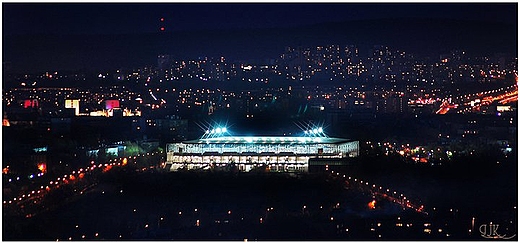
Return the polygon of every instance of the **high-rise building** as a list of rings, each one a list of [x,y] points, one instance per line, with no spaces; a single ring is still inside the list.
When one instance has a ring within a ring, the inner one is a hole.
[[[70,109],[74,109],[75,111],[75,113],[73,113],[77,116],[79,115],[79,111],[80,101],[79,99],[66,99],[65,102],[65,108]]]

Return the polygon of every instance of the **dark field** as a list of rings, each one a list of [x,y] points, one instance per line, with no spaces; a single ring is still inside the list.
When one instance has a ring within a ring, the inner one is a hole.
[[[75,199],[52,210],[28,219],[12,217],[4,220],[4,239],[45,240],[54,240],[107,239],[181,239],[215,240],[220,239],[231,240],[256,239],[260,240],[293,239],[341,239],[353,237],[364,238],[363,234],[357,233],[355,228],[364,229],[367,220],[377,217],[384,218],[403,213],[400,208],[389,204],[374,211],[368,210],[367,203],[373,199],[370,194],[352,190],[346,190],[341,182],[323,175],[253,174],[207,173],[177,173],[149,172],[141,173],[133,172],[113,171],[100,176],[98,186],[82,195],[76,195]],[[351,228],[346,235],[337,231],[344,231],[347,226]]]
[[[369,209],[367,205],[375,197],[369,190],[345,181],[342,176],[334,176],[330,173],[306,174],[206,172],[180,172],[170,173],[152,170],[138,172],[124,168],[116,168],[106,173],[84,178],[95,186],[83,193],[61,198],[58,195],[69,195],[64,187],[61,193],[52,194],[55,199],[47,202],[55,203],[53,207],[30,218],[15,216],[7,216],[4,208],[3,240],[169,240],[370,240],[379,239],[399,240],[450,239],[482,239],[477,229],[489,219],[501,224],[500,232],[512,235],[516,229],[516,210],[510,209],[510,195],[503,195],[497,203],[480,209],[478,207],[494,200],[477,195],[481,200],[463,205],[473,197],[460,198],[477,192],[478,188],[470,188],[456,197],[450,196],[453,192],[470,183],[477,186],[486,184],[472,181],[462,184],[459,180],[417,175],[406,176],[392,183],[385,175],[373,178],[372,182],[386,181],[387,185],[402,188],[404,193],[415,187],[438,187],[415,191],[410,198],[415,202],[424,203],[428,211],[428,215],[409,209],[404,209],[397,204],[378,197],[376,209]],[[473,234],[469,234],[472,213],[476,218]],[[491,196],[510,191],[509,188],[499,187]],[[489,190],[500,184],[494,184],[481,189]],[[448,211],[449,205],[455,205],[453,212]],[[502,181],[493,176],[495,183]],[[420,177],[425,179],[414,183]],[[434,211],[431,205],[438,207]]]

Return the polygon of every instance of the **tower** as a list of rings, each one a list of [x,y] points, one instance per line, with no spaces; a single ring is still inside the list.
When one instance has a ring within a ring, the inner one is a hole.
[[[159,30],[162,32],[166,30],[165,25],[165,18],[163,17],[160,18],[160,23]]]

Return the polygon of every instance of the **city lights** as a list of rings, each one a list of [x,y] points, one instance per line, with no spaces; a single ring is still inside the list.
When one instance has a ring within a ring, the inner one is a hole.
[[[3,64],[3,198],[4,240],[115,240],[230,240],[259,241],[276,239],[307,240],[447,240],[516,239],[517,193],[518,138],[518,104],[517,3],[464,4],[455,8],[449,4],[375,5],[285,4],[281,5],[199,4],[93,5],[6,5],[5,52]],[[134,21],[108,21],[100,28],[84,17],[93,11],[121,20],[144,15]],[[422,18],[402,18],[412,11]],[[87,13],[62,22],[76,12]],[[446,12],[459,18],[445,20]],[[225,32],[215,27],[229,26]]]
[[[310,130],[317,135],[300,137],[286,136],[241,136],[221,135],[229,130],[224,127],[218,127],[207,131],[200,139],[171,144],[167,144],[167,160],[165,166],[167,166],[173,171],[183,168],[186,169],[212,168],[212,166],[226,166],[232,163],[236,164],[241,171],[249,171],[261,165],[276,162],[277,166],[273,166],[269,167],[270,171],[302,171],[307,171],[309,166],[308,163],[309,159],[318,156],[324,158],[339,159],[345,157],[356,157],[359,153],[359,142],[347,139],[327,137],[323,136],[323,127]],[[212,157],[205,156],[206,153],[213,153]],[[184,153],[189,153],[189,155],[184,155]],[[190,164],[185,162],[190,160]]]
[[[206,129],[204,134],[203,134],[202,138],[210,138],[221,137],[230,135],[230,134],[227,127],[221,126],[217,126],[217,127],[209,129]]]

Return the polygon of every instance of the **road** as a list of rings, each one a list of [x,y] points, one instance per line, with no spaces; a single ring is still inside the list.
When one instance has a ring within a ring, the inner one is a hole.
[[[62,176],[55,178],[51,178],[47,176],[41,175],[37,181],[28,181],[27,187],[32,189],[22,190],[18,195],[11,199],[4,199],[3,203],[4,211],[10,214],[23,215],[28,218],[47,210],[55,206],[51,197],[56,196],[58,194],[61,196],[66,195],[66,199],[86,193],[94,188],[97,184],[95,178],[98,174],[107,172],[113,168],[126,166],[130,164],[135,170],[142,171],[156,168],[156,166],[147,164],[139,165],[136,160],[144,157],[155,156],[157,153],[148,153],[130,157],[122,157],[110,160],[105,163],[97,164],[93,162],[88,166],[80,168]],[[61,189],[60,193],[56,193],[57,189]]]
[[[507,87],[475,93],[463,95],[443,100],[443,101],[439,108],[436,112],[436,114],[446,114],[450,111],[460,113],[469,113],[480,112],[487,106],[497,103],[501,105],[506,105],[518,101],[518,85],[516,84]]]

